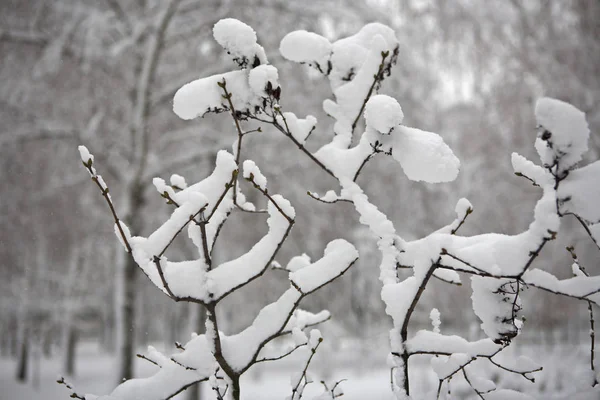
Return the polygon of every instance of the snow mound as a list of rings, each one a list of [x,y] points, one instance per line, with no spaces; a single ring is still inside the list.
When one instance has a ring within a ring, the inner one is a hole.
[[[460,162],[449,147],[440,136],[434,133],[404,126],[400,126],[392,131],[393,147],[393,151],[392,155],[401,165],[403,170],[409,179],[415,181],[423,181],[431,183],[449,182],[455,180],[458,175],[460,166]]]
[[[552,165],[555,159],[560,159],[559,167],[564,170],[569,168],[581,160],[581,156],[588,150],[589,128],[584,113],[572,105],[556,99],[543,97],[536,102],[535,113],[537,122],[541,127],[535,146],[542,162],[546,165]]]
[[[282,40],[280,44],[280,52],[283,57],[291,61],[299,63],[317,63],[321,69],[326,68],[331,54],[332,44],[324,37],[312,32],[308,32],[304,30],[299,30],[287,34]]]
[[[366,105],[364,114],[367,127],[371,127],[381,133],[389,134],[392,129],[402,123],[404,116],[401,106],[396,99],[386,95],[375,95],[369,99]]]
[[[215,39],[226,51],[232,55],[234,59],[240,66],[244,67],[250,63],[252,67],[267,63],[267,58],[264,49],[257,42],[257,37],[255,31],[248,25],[236,19],[230,18],[219,20],[213,27],[213,35]]]

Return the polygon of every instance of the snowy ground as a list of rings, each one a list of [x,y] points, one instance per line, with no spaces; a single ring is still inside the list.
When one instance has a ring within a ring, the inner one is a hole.
[[[535,345],[521,346],[514,350],[515,354],[525,354],[541,362],[544,366],[544,372],[537,376],[535,385],[520,377],[503,374],[482,364],[482,373],[497,382],[498,386],[527,392],[541,399],[555,399],[570,398],[564,390],[576,381],[585,381],[589,376],[589,351],[584,343],[571,345]],[[342,385],[346,400],[381,399],[391,399],[389,384],[389,371],[385,369],[384,356],[377,350],[328,352],[318,354],[312,370],[316,379],[331,382],[341,379],[348,379]],[[70,396],[68,390],[55,382],[59,375],[60,363],[57,359],[41,360],[39,368],[34,364],[30,382],[26,385],[15,383],[15,361],[0,358],[0,400],[67,400]],[[100,351],[96,345],[90,343],[79,346],[77,365],[77,376],[69,379],[79,393],[108,394],[115,385],[115,360],[109,355]],[[298,364],[291,359],[278,363],[252,369],[242,378],[243,398],[247,400],[283,400],[290,394],[290,378]],[[427,360],[415,360],[411,385],[417,392],[436,385],[435,377],[424,373]],[[467,386],[457,381],[453,391],[453,398],[462,399],[471,398],[472,394]],[[142,360],[136,359],[136,376],[146,376],[154,372],[154,366]],[[305,398],[309,399],[322,391],[319,384],[307,387]],[[212,391],[204,385],[205,399],[214,399]],[[185,394],[175,398],[185,400]]]
[[[14,379],[16,369],[14,361],[0,358],[0,400],[69,400],[69,391],[63,386],[56,383],[60,369],[60,361],[56,359],[41,360],[38,377],[35,366],[31,381],[26,384],[17,384]],[[325,360],[321,360],[322,371],[315,371],[319,378],[324,378],[333,382],[338,379],[348,379],[343,385],[347,400],[372,398],[383,399],[391,398],[389,390],[389,373],[382,365],[378,367],[365,363],[361,366],[358,360],[339,360],[343,364],[333,377],[326,372],[333,367]],[[66,380],[74,385],[78,393],[108,394],[115,385],[115,361],[110,355],[100,352],[95,344],[84,344],[79,348],[77,364],[77,376]],[[261,369],[251,370],[244,376],[242,384],[244,399],[281,400],[290,394],[290,376],[293,372],[291,362]],[[136,359],[136,376],[146,376],[154,372],[154,367],[145,360]],[[312,391],[310,385],[305,392],[308,398],[322,391],[320,385],[315,384]],[[212,391],[204,385],[205,399],[214,399]],[[186,395],[180,395],[175,399],[184,399]]]

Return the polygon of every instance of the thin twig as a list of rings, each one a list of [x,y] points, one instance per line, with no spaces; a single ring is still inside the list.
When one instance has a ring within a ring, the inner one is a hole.
[[[306,148],[303,144],[298,141],[293,135],[277,122],[277,121],[274,117],[272,121],[268,120],[261,119],[255,116],[250,115],[249,118],[265,123],[269,124],[273,126],[287,137],[306,155],[318,166],[324,171],[331,176],[337,179],[334,173],[310,152]]]
[[[286,213],[283,210],[280,206],[272,197],[268,192],[267,188],[262,188],[255,182],[254,177],[252,174],[247,178],[246,179],[252,183],[255,189],[256,189],[260,192],[274,205],[281,215],[283,215],[290,224],[294,224],[294,219]]]
[[[310,364],[318,348],[324,339],[319,338],[318,342],[315,347],[310,349],[311,353],[304,366],[302,373],[295,386],[293,386],[291,399],[294,400],[302,398],[302,393],[303,389],[309,382],[306,376],[307,371]],[[304,378],[305,382],[304,387],[300,388],[301,383]],[[299,397],[297,398],[295,397],[298,392]]]
[[[353,133],[359,120],[367,103],[370,98],[375,87],[378,83],[382,81],[383,77],[383,74],[385,70],[385,60],[389,55],[389,51],[381,52],[382,60],[380,64],[378,71],[375,76],[371,86],[361,106],[361,107],[352,124],[352,131]]]
[[[132,248],[126,236],[122,227],[120,218],[118,216],[112,201],[109,191],[108,186],[104,187],[100,180],[101,176],[97,174],[93,166],[93,162],[91,158],[87,162],[82,162],[88,171],[91,177],[92,181],[97,185],[101,192],[109,207],[116,225],[122,238],[128,253],[132,253]]]
[[[465,368],[463,367],[462,369],[463,375],[465,379],[471,388],[473,389],[480,399],[485,400],[485,399],[480,391],[475,388],[469,379]]]
[[[521,177],[522,177],[532,182],[533,186],[535,186],[539,187],[539,185],[535,180],[524,174],[520,172],[515,172],[515,175]]]
[[[85,396],[80,395],[75,392],[73,388],[69,383],[65,381],[64,377],[60,377],[56,382],[59,384],[63,385],[68,389],[71,391],[70,397],[75,399],[84,400],[85,400]]]
[[[465,222],[467,218],[473,211],[474,210],[470,207],[469,207],[460,221],[457,227],[451,230],[451,235],[455,235],[456,233],[461,227]]]
[[[321,198],[313,194],[312,192],[308,191],[307,190],[307,195],[317,201],[327,204],[334,204],[340,202],[345,202],[352,203],[352,201],[348,199],[340,198],[338,198],[334,200],[328,201]]]
[[[237,148],[235,161],[238,169],[239,169],[241,153],[242,140],[244,133],[241,128],[239,120],[235,108],[231,99],[232,94],[228,92],[227,87],[226,81],[224,78],[222,82],[217,82],[217,85],[223,89],[224,94],[223,98],[227,100],[229,104],[229,110],[231,115],[233,119],[238,133]],[[238,183],[237,178],[234,180],[233,187],[234,191],[233,194],[233,198],[234,204],[237,204],[237,187]]]
[[[307,343],[302,343],[304,344],[297,345],[291,349],[284,353],[278,356],[272,357],[265,357],[255,360],[255,365],[257,363],[269,361],[274,361],[282,359],[286,357],[294,352],[298,349],[302,347],[307,345]]]
[[[160,367],[160,365],[155,361],[142,354],[137,353],[136,356],[141,359],[145,360],[155,365]]]
[[[598,383],[597,376],[595,370],[595,324],[592,301],[587,300],[590,324],[590,368],[592,372],[593,378],[593,385],[591,386],[596,386]],[[585,270],[579,263],[578,258],[576,254],[573,245],[566,248],[572,256],[574,262],[579,270],[587,277],[589,277],[589,275]]]

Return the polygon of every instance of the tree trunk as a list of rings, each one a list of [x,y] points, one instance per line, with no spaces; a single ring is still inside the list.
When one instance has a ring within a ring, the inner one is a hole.
[[[76,328],[71,324],[68,328],[67,336],[65,345],[65,349],[64,370],[67,376],[75,376],[75,369],[76,349],[78,338],[78,333]]]
[[[19,343],[18,320],[16,315],[11,315],[9,328],[10,336],[10,347],[9,349],[11,358],[16,359],[18,358],[19,350]]]
[[[115,325],[114,321],[115,317],[114,309],[114,305],[110,309],[108,308],[103,312],[101,336],[101,342],[102,348],[106,351],[111,354],[115,354],[116,347],[115,340]]]
[[[41,344],[42,337],[38,336],[34,343],[32,345],[32,358],[31,356],[32,362],[32,385],[37,392],[40,388],[41,369],[42,347],[42,342]]]
[[[42,338],[42,344],[41,342],[42,349],[42,353],[45,358],[50,358],[52,355],[53,344],[55,336],[55,331],[53,327],[48,327],[50,328],[46,329]]]
[[[9,318],[4,318],[2,321],[3,328],[0,334],[0,357],[8,357],[10,350],[10,327]]]
[[[206,311],[205,307],[203,305],[191,304],[194,308],[194,313],[193,317],[195,320],[193,325],[195,330],[199,335],[205,333]],[[192,386],[188,391],[188,396],[187,400],[201,400],[202,396],[202,384],[201,382]]]
[[[121,308],[121,320],[120,327],[121,331],[120,335],[121,339],[121,343],[119,347],[119,381],[132,379],[134,373],[133,368],[135,344],[135,320],[136,315],[135,311],[136,295],[135,287],[136,283],[137,265],[131,256],[127,256],[124,265],[122,290],[123,294]]]
[[[25,330],[22,335],[20,348],[18,362],[16,379],[21,382],[25,382],[27,381],[29,358],[29,347],[28,332]]]
[[[119,274],[121,281],[121,286],[117,285],[118,296],[117,303],[120,321],[117,325],[118,332],[119,352],[118,356],[119,362],[119,381],[128,380],[134,377],[134,358],[136,329],[136,287],[138,267],[131,254],[124,254],[124,259]],[[132,234],[141,234],[143,223],[141,212],[145,202],[143,188],[137,184],[133,184],[130,189],[130,214],[125,219],[131,230]]]

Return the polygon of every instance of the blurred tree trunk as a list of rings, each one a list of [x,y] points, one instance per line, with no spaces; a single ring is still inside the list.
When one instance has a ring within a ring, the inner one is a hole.
[[[25,327],[22,332],[20,343],[21,342],[19,350],[18,360],[17,371],[16,379],[21,382],[25,382],[27,381],[29,365],[29,344],[28,331]]]
[[[148,124],[148,120],[150,116],[151,94],[151,89],[164,47],[164,42],[166,31],[179,4],[179,0],[171,0],[164,8],[153,33],[141,44],[145,51],[136,66],[135,75],[137,79],[135,90],[132,112],[129,116],[130,132],[134,144],[133,149],[136,161],[133,169],[134,173],[126,191],[129,197],[128,208],[129,212],[125,220],[129,225],[133,233],[142,233],[143,221],[142,209],[145,203],[145,195],[143,181],[148,168],[148,158],[150,154],[150,142]],[[138,267],[130,254],[125,260],[122,271],[122,284],[121,323],[116,326],[121,329],[119,352],[119,380],[127,380],[133,378],[133,367],[135,344],[136,286]]]
[[[65,349],[64,368],[65,373],[70,376],[75,376],[75,362],[76,350],[78,339],[78,332],[76,327],[72,323],[68,328],[67,336],[65,345],[66,345]]]
[[[1,322],[3,328],[0,334],[0,357],[8,357],[10,353],[10,349],[11,345],[10,346],[11,339],[10,328],[10,316],[2,318]]]
[[[18,319],[17,315],[13,314],[10,318],[9,333],[10,341],[10,345],[9,352],[10,350],[10,355],[13,359],[17,359],[19,351],[18,330]]]
[[[45,330],[44,334],[42,338],[41,343],[42,353],[44,357],[48,358],[52,356],[52,347],[55,337],[55,328],[54,330],[52,326],[49,326],[49,328]]]
[[[131,379],[134,375],[133,366],[135,345],[136,297],[137,265],[132,257],[125,257],[122,272],[123,279],[122,292],[122,300],[118,306],[120,307],[120,317],[121,321],[116,327],[121,330],[120,334],[119,359],[119,381]],[[135,229],[134,232],[140,232]]]

